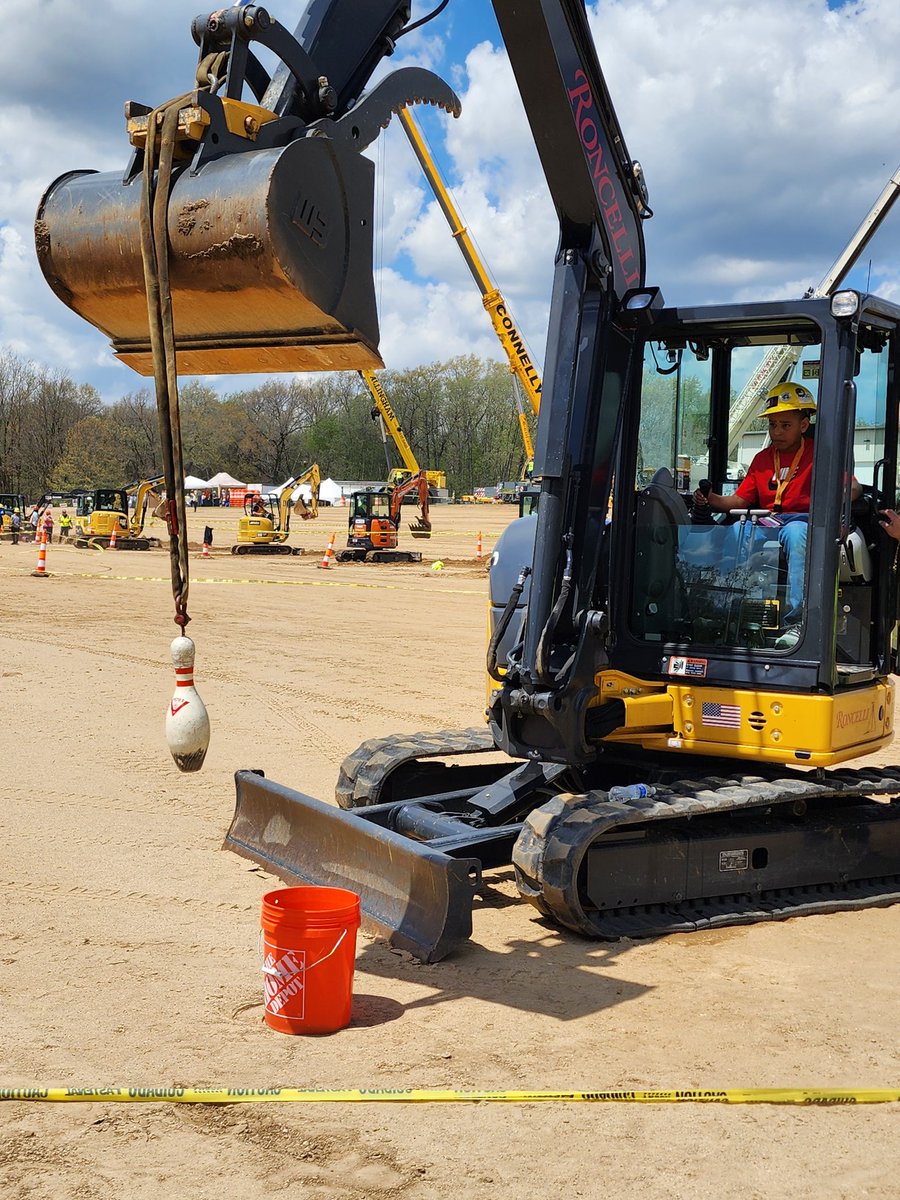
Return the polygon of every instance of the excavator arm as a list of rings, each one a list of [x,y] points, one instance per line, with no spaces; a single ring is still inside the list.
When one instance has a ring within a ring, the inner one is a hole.
[[[642,220],[651,215],[640,166],[630,158],[605,82],[580,0],[537,0],[525,19],[515,0],[494,0],[494,6],[559,220],[560,241],[556,257],[534,474],[541,480],[529,601],[521,640],[509,659],[503,683],[494,693],[489,717],[496,744],[515,757],[527,757],[538,746],[544,759],[578,765],[597,756],[585,730],[596,675],[606,659],[606,581],[601,572],[601,543],[605,526],[618,428],[634,365],[634,322],[620,317],[654,303],[654,292],[646,292]]]
[[[152,505],[154,510],[151,515],[162,515],[162,510],[158,513],[159,506],[164,504],[164,496],[156,490],[164,481],[164,476],[160,475],[140,482],[137,487],[135,497],[135,504],[129,520],[129,531],[132,536],[138,537],[142,534],[147,517],[147,511]]]
[[[179,100],[176,167],[166,209],[168,266],[179,373],[369,368],[380,365],[372,267],[373,165],[359,154],[393,115],[419,99],[457,113],[460,102],[441,79],[417,68],[393,73],[365,95],[365,83],[410,20],[408,7],[393,0],[373,0],[362,9],[352,0],[310,0],[293,36],[257,5],[236,6],[195,19],[191,30],[200,50],[195,89]],[[650,214],[640,168],[629,156],[593,46],[582,0],[494,0],[494,7],[559,220],[560,238],[556,259],[535,466],[541,486],[535,558],[523,641],[510,666],[490,715],[498,745],[522,755],[536,742],[548,756],[576,762],[593,756],[583,730],[589,683],[603,659],[603,581],[598,579],[599,545],[607,510],[615,436],[632,366],[633,333],[616,316],[644,286],[642,219]],[[76,171],[58,178],[42,199],[36,223],[37,254],[49,283],[67,304],[110,334],[117,354],[141,373],[152,369],[139,230],[141,198],[137,175],[154,110],[130,102],[126,110],[135,157],[124,178]],[[273,53],[280,63],[270,78],[253,51],[257,43]]]
[[[293,506],[293,513],[305,520],[318,518],[319,497],[321,478],[319,464],[315,462],[310,468],[295,479],[290,487],[285,489],[282,495],[287,497],[286,505],[289,501],[290,497],[299,485],[309,483],[311,495],[308,505],[300,494]],[[287,511],[284,519],[287,520]]]
[[[409,478],[393,488],[390,497],[390,518],[398,528],[404,498],[412,493],[416,494],[420,512],[419,518],[414,522],[409,522],[409,528],[414,537],[426,538],[431,536],[431,524],[429,514],[429,485],[426,472],[420,470],[416,475]]]

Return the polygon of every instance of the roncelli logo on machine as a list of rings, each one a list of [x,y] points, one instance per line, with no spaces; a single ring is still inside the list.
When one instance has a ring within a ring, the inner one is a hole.
[[[568,93],[582,147],[591,170],[595,190],[609,237],[614,263],[620,282],[627,288],[640,284],[640,259],[636,257],[626,216],[632,215],[626,201],[624,213],[620,202],[616,180],[610,172],[610,150],[602,135],[602,129],[589,82],[584,71],[579,67],[574,74],[574,86],[569,88]]]

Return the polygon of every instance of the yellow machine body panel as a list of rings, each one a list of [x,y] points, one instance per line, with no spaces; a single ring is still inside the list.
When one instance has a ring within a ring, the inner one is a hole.
[[[625,702],[626,724],[604,738],[604,742],[635,743],[649,750],[708,755],[759,762],[827,767],[867,754],[889,744],[893,737],[894,683],[880,678],[869,685],[833,695],[815,695],[682,684],[653,685],[617,672],[601,672],[597,678],[599,703],[615,699]]]
[[[288,532],[275,529],[272,519],[264,516],[256,516],[244,515],[239,520],[237,538],[238,544],[275,544],[287,540]]]
[[[97,510],[88,515],[74,517],[73,529],[76,536],[94,537],[109,537],[115,528],[117,537],[125,535],[128,529],[128,521],[125,514],[113,511],[103,510]]]

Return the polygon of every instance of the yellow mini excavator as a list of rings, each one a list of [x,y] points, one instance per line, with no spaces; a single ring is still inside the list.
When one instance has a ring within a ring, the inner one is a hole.
[[[287,545],[292,513],[304,520],[315,519],[318,515],[320,472],[318,464],[313,464],[305,473],[284,483],[274,501],[255,495],[245,496],[243,515],[239,519],[237,541],[232,547],[232,554],[270,554],[303,555],[303,547]],[[310,502],[308,506],[301,493],[293,503],[292,495],[303,484],[310,484]]]
[[[348,756],[337,783],[338,808],[249,770],[236,772],[237,804],[226,844],[290,881],[341,885],[358,890],[366,919],[420,958],[437,960],[471,934],[473,901],[495,867],[514,865],[519,892],[550,922],[593,938],[646,936],[900,901],[900,767],[846,764],[886,750],[893,736],[898,587],[896,547],[879,523],[878,510],[897,504],[900,433],[900,304],[835,282],[827,296],[710,306],[668,305],[646,278],[642,222],[651,215],[641,169],[630,155],[595,53],[582,0],[492,0],[559,221],[533,481],[540,493],[536,516],[513,522],[491,556],[488,723],[483,728],[375,738]],[[402,102],[427,98],[455,112],[453,93],[427,73],[396,72],[365,91],[374,67],[411,25],[409,4],[390,0],[310,0],[293,38],[256,5],[229,8],[194,20],[202,81],[181,109],[168,217],[176,341],[186,371],[345,366],[368,368],[377,356],[370,260],[355,252],[372,229],[371,175],[359,154]],[[113,336],[118,353],[140,370],[148,367],[147,328],[139,268],[138,191],[127,176],[68,173],[51,185],[38,214],[36,237],[42,266],[57,295]],[[736,491],[728,450],[733,404],[763,359],[783,348],[815,400],[814,470],[802,550],[786,563],[774,510],[742,510],[711,521],[683,484],[695,461],[717,496]],[[148,112],[132,104],[129,123],[138,159]],[[282,62],[271,80],[251,50],[257,40]],[[296,269],[286,261],[285,238],[297,251]],[[361,324],[344,301],[361,299]]]
[[[163,479],[159,476],[122,488],[100,488],[75,494],[72,543],[79,548],[109,548],[114,529],[116,534],[116,548],[123,550],[146,550],[161,546],[160,539],[143,533],[148,514],[158,516],[164,503],[162,495],[157,490]],[[130,506],[130,496],[134,493],[134,505]]]

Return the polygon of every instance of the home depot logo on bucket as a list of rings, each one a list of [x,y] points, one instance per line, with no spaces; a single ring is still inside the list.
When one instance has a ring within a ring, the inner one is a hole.
[[[290,1016],[301,1021],[304,1017],[305,1003],[305,989],[306,951],[292,950],[285,951],[276,947],[270,947],[263,964],[265,1001],[266,1012],[277,1016],[290,1003]]]
[[[334,1032],[350,1024],[352,1005],[352,988],[356,948],[356,935],[360,922],[360,902],[358,894],[342,888],[300,886],[285,888],[265,894],[262,900],[261,929],[261,952],[264,987],[266,1024],[281,1032],[292,1034],[318,1034]]]

